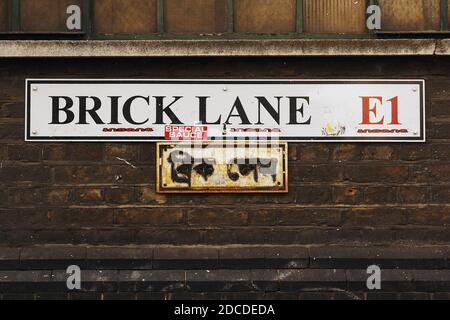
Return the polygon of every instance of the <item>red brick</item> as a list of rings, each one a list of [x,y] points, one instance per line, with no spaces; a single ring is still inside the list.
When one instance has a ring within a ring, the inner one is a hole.
[[[435,144],[437,145],[432,145],[431,149],[432,154],[432,158],[435,160],[448,161],[449,158],[450,160],[450,144]]]
[[[0,117],[9,118],[24,118],[25,116],[25,110],[23,106],[25,102],[21,101],[15,101],[11,100],[6,103],[1,103],[0,106]]]
[[[78,171],[83,169],[81,167],[69,166],[62,166],[54,168],[55,178],[55,182],[60,183],[74,183],[81,182],[83,181],[78,178]],[[90,181],[86,181],[84,182],[88,182]],[[87,170],[89,169],[84,169]]]
[[[51,209],[49,212],[49,221],[51,225],[58,226],[63,226],[64,228],[83,227],[90,227],[113,226],[113,209],[107,208],[69,208],[71,209],[63,208],[60,209]]]
[[[377,165],[355,165],[346,167],[346,176],[350,181],[359,182],[404,182],[408,180],[409,170],[407,166]]]
[[[118,225],[149,225],[153,226],[174,225],[179,225],[184,224],[184,214],[183,209],[177,208],[129,208],[127,209],[121,209],[116,211],[116,221]]]
[[[42,151],[42,147],[40,145],[28,144],[21,144],[19,145],[8,145],[8,159],[10,160],[27,161],[39,161],[41,158]]]
[[[128,165],[122,166],[115,166],[112,170],[116,172],[116,174],[120,176],[119,183],[134,184],[149,184],[155,181],[156,177],[156,171],[155,167],[149,166],[140,166],[132,167]]]
[[[71,148],[69,144],[65,144],[63,145],[45,145],[43,149],[43,160],[56,161],[69,161],[71,156]]]
[[[117,226],[111,227],[107,227],[85,228],[81,229],[75,228],[70,230],[63,235],[59,237],[60,238],[62,237],[67,238],[68,236],[72,237],[71,243],[78,244],[87,244],[110,246],[112,243],[116,245],[128,245],[131,243],[136,243],[136,239],[135,237],[138,230],[134,229],[126,228],[118,228]],[[58,235],[57,237],[52,237],[52,233],[45,233],[43,230],[39,235],[42,239],[45,236],[50,237],[51,241],[49,242],[54,242],[58,240]],[[44,242],[50,240],[44,240]]]
[[[430,104],[431,106],[431,116],[434,117],[448,117],[450,114],[450,105],[447,99],[442,101],[434,101]]]
[[[430,138],[435,139],[450,139],[450,125],[447,123],[442,123],[438,124],[434,124],[432,130],[431,129],[432,135]]]
[[[296,194],[296,203],[309,204],[325,204],[331,202],[331,188],[327,186],[300,186],[295,188]]]
[[[0,144],[0,161],[8,160],[7,159],[7,145],[5,144]]]
[[[81,184],[94,183],[109,183],[116,182],[121,174],[120,170],[116,168],[108,166],[59,166],[55,168],[55,181],[58,183],[77,183]]]
[[[102,144],[84,143],[74,143],[76,144],[72,144],[72,154],[71,158],[76,161],[95,161],[97,162],[102,161],[103,157],[103,148]]]
[[[50,181],[50,171],[49,167],[44,166],[40,165],[29,165],[15,166],[7,165],[3,164],[3,166],[0,170],[0,181],[7,183],[20,183],[24,182],[35,183],[45,183]]]
[[[285,226],[337,226],[341,225],[342,221],[342,214],[341,210],[337,209],[312,209],[300,208],[298,209],[278,209],[279,224]]]
[[[344,212],[344,226],[374,226],[383,225],[387,226],[398,225],[404,225],[407,223],[408,209],[397,208],[383,207],[378,208],[354,208],[350,210]]]
[[[438,163],[431,165],[427,164],[425,165],[415,166],[411,168],[411,179],[416,182],[450,182],[450,164],[444,164]]]
[[[0,126],[0,139],[16,141],[23,141],[24,134],[23,127],[19,125],[4,125]]]
[[[140,149],[140,161],[145,163],[149,165],[155,165],[156,161],[156,145],[152,144],[141,144],[139,145]]]
[[[279,224],[279,211],[277,210],[266,209],[263,209],[259,210],[248,210],[248,224],[250,225],[261,226],[268,226],[266,225],[273,226]]]
[[[43,202],[44,200],[42,196],[42,190],[38,188],[15,188],[13,189],[9,189],[9,202],[11,205],[18,206],[37,205]]]
[[[69,203],[69,202],[71,198],[71,190],[69,189],[57,188],[59,189],[47,190],[46,193],[46,200],[49,204],[54,205],[58,205],[65,204]]]
[[[294,190],[289,191],[291,192],[280,194],[272,194],[266,195],[267,202],[271,203],[280,204],[290,204],[295,202],[295,198],[296,196]]]
[[[410,180],[414,182],[420,182],[418,183],[428,182],[432,182],[433,180],[431,169],[431,167],[428,163],[428,165],[417,165],[411,166],[410,171]]]
[[[397,192],[395,187],[373,186],[363,187],[364,203],[371,204],[380,204],[395,203],[397,198]]]
[[[298,150],[299,148],[297,144],[289,144],[288,149],[288,156],[291,161],[296,161],[298,158]]]
[[[207,203],[212,205],[216,204],[217,205],[237,205],[240,201],[236,199],[236,196],[232,194],[215,194],[201,193],[199,194],[190,194],[192,195],[187,194],[171,195],[168,201],[178,204],[188,203],[192,205],[197,205],[201,203]]]
[[[416,161],[421,160],[430,159],[430,146],[427,144],[420,144],[413,143],[409,144],[403,144],[400,146],[399,153],[399,159],[409,161]]]
[[[105,147],[105,159],[109,161],[121,161],[117,158],[125,159],[129,161],[139,161],[139,152],[140,146],[135,144],[106,144]]]
[[[248,219],[248,214],[247,210],[233,210],[221,208],[197,208],[188,210],[187,216],[187,220],[189,225],[237,225],[242,226],[247,225]]]
[[[447,79],[431,79],[427,81],[428,94],[433,98],[433,102],[438,101],[448,101],[450,97],[449,90],[448,91],[449,85],[449,80]]]
[[[296,192],[297,187],[291,185],[291,191],[287,193],[265,194],[248,194],[242,198],[236,199],[235,195],[229,194],[223,199],[222,203],[227,204],[238,204],[242,203],[255,204],[295,204]],[[234,198],[234,201],[231,200]]]
[[[271,201],[271,197],[266,194],[259,193],[259,194],[254,193],[256,194],[248,194],[242,199],[236,199],[236,204],[242,203],[243,202],[247,204],[261,204],[270,203]],[[290,192],[291,195],[294,195],[294,201],[295,199],[295,192]]]
[[[408,219],[408,223],[414,225],[431,226],[444,227],[448,227],[450,224],[450,209],[445,206],[426,206],[428,207],[423,207],[419,209],[415,208],[409,210]]]
[[[124,204],[131,203],[135,202],[135,191],[133,188],[129,187],[110,187],[104,189],[105,195],[105,201],[109,203],[116,204]]]
[[[6,207],[8,204],[9,194],[9,190],[5,188],[0,188],[0,207]]]
[[[334,160],[343,161],[360,160],[362,156],[361,153],[361,147],[356,144],[340,144],[335,146],[332,155],[332,159]]]
[[[0,209],[0,229],[11,229],[15,230],[32,229],[37,229],[42,228],[48,226],[48,213],[46,209],[38,208],[33,208],[29,209]],[[14,233],[14,231],[11,232]]]
[[[390,160],[395,159],[396,155],[395,154],[395,148],[391,146],[385,145],[375,145],[373,146],[368,146],[364,148],[363,153],[363,159],[366,160]]]
[[[334,186],[333,188],[333,192],[334,202],[340,204],[356,204],[361,202],[363,197],[363,194],[360,187],[351,185],[349,186]]]
[[[202,243],[209,244],[238,243],[241,244],[259,244],[263,243],[267,244],[271,244],[275,232],[274,228],[260,227],[255,226],[251,228],[238,228],[234,227],[224,228],[226,227],[218,228],[210,228],[202,231]],[[280,241],[296,241],[292,232],[284,232],[279,234],[280,239],[276,239]],[[290,235],[289,239],[286,239],[285,235]],[[297,230],[296,236],[300,232]]]
[[[75,196],[74,196],[76,201],[80,203],[99,203],[103,202],[104,199],[103,194],[103,189],[101,188],[82,188],[80,189],[76,189],[74,192]]]
[[[163,204],[167,203],[172,196],[173,195],[160,194],[156,193],[155,187],[151,187],[142,187],[137,190],[138,196],[137,195],[139,203],[148,204]]]
[[[339,166],[331,165],[314,165],[312,164],[308,166],[303,165],[290,168],[289,177],[289,183],[298,182],[325,182],[323,181],[331,182],[335,182],[342,181],[344,176],[344,168]]]
[[[435,203],[441,203],[450,204],[450,186],[433,186],[431,189],[431,194],[432,202]]]
[[[424,225],[422,223],[418,223],[418,225],[410,226],[403,228],[397,227],[394,229],[392,229],[393,235],[393,239],[396,241],[408,241],[414,243],[446,243],[450,242],[450,234],[448,226],[441,227],[442,221],[443,220],[439,220],[439,217],[429,217],[434,218]]]
[[[197,229],[185,228],[167,228],[159,227],[157,228],[145,229],[141,229],[137,231],[134,241],[138,243],[148,244],[151,243],[164,244],[197,245],[202,242],[202,230]]]
[[[428,192],[428,188],[425,186],[402,186],[398,188],[398,193],[399,201],[405,203],[412,203],[417,204],[426,203],[428,198],[427,196]]]
[[[328,147],[321,144],[300,144],[302,145],[297,145],[297,149],[298,159],[303,162],[313,162],[326,161],[329,159],[330,155],[330,150]]]

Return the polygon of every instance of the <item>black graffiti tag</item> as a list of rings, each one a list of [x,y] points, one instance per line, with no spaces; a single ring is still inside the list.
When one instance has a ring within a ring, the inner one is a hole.
[[[227,174],[229,178],[233,181],[238,181],[241,175],[243,176],[247,176],[253,173],[253,177],[255,182],[259,182],[259,174],[272,176],[273,182],[276,182],[277,176],[276,170],[278,162],[278,159],[274,158],[270,159],[260,159],[262,158],[254,159],[242,159],[234,158],[227,166]],[[236,165],[238,169],[238,172],[232,170]]]
[[[174,151],[170,153],[168,160],[171,165],[171,177],[172,181],[179,183],[185,183],[191,186],[192,171],[194,170],[199,175],[206,181],[207,181],[209,177],[213,175],[214,171],[214,166],[204,159],[195,159],[189,154],[182,151]]]

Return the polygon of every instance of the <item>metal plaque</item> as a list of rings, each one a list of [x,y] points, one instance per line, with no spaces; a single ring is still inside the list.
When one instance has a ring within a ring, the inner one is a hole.
[[[288,147],[286,142],[281,143],[249,142],[195,142],[191,143],[183,142],[157,143],[157,192],[164,193],[177,193],[184,192],[188,193],[207,192],[267,192],[279,193],[288,192],[288,172],[287,155]]]
[[[210,141],[234,139],[271,140],[298,142],[425,142],[425,82],[421,80],[97,80],[29,79],[26,83],[26,141]]]

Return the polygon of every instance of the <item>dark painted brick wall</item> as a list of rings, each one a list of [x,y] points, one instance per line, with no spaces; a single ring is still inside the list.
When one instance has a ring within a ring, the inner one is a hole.
[[[94,59],[0,60],[0,245],[19,245],[55,243],[122,244],[132,243],[165,244],[264,244],[383,243],[401,242],[426,243],[444,243],[450,240],[450,59],[429,57],[367,58],[282,58]],[[26,77],[59,78],[296,78],[300,79],[365,78],[426,78],[427,144],[289,144],[290,192],[285,195],[254,194],[250,195],[155,195],[155,145],[150,143],[125,144],[41,143],[24,143],[24,81]],[[136,169],[116,158],[128,159]]]

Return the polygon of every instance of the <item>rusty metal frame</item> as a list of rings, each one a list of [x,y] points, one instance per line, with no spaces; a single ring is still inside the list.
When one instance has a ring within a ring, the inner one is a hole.
[[[204,188],[199,188],[195,190],[190,189],[164,190],[161,186],[161,175],[160,171],[161,165],[160,161],[161,157],[160,147],[166,146],[171,146],[181,144],[189,145],[194,144],[199,145],[212,144],[225,146],[226,145],[230,145],[234,146],[238,145],[251,146],[263,145],[267,146],[269,142],[236,141],[232,142],[222,141],[200,141],[196,142],[182,141],[179,142],[173,141],[171,142],[160,142],[156,143],[156,192],[159,193],[171,194],[178,193],[187,194],[210,193],[219,193],[223,194],[238,193],[262,193],[267,194],[271,193],[284,194],[289,192],[288,180],[288,142],[282,141],[277,141],[277,145],[283,148],[284,188],[282,189],[244,189],[232,188],[228,189]]]

